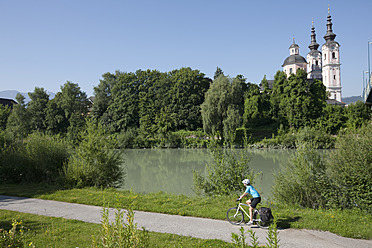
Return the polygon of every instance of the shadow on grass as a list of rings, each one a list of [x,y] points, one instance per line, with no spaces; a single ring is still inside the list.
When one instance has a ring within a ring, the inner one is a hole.
[[[299,221],[302,218],[298,216],[297,216],[292,218],[288,217],[283,219],[281,218],[277,220],[277,225],[279,229],[284,229],[291,228],[291,223]]]
[[[40,195],[53,193],[59,190],[63,190],[64,188],[60,186],[53,185],[39,184],[0,184],[0,195],[16,196],[21,197],[36,197]]]

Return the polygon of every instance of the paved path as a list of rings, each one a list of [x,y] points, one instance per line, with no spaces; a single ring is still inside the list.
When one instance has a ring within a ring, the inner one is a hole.
[[[231,242],[231,232],[239,233],[240,226],[234,226],[226,221],[201,218],[179,216],[147,212],[135,211],[135,222],[138,223],[138,227],[145,227],[147,230],[162,233],[169,233],[205,239],[218,239]],[[30,198],[13,197],[0,195],[0,209],[2,209],[54,217],[60,217],[68,219],[74,219],[92,223],[100,223],[102,207],[93,206]],[[350,247],[357,248],[372,248],[372,240],[360,240],[341,237],[329,232],[325,232],[309,230],[285,229],[279,231],[280,247],[285,248],[316,248]],[[244,226],[245,229],[251,229],[255,231],[259,239],[260,244],[266,244],[267,230],[259,228]],[[109,216],[112,221],[114,216]]]

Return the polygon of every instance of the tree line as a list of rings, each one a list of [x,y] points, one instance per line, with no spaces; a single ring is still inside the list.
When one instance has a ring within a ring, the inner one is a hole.
[[[250,136],[253,143],[265,138],[269,138],[295,132],[304,128],[310,128],[329,135],[336,135],[342,128],[358,128],[371,119],[371,110],[361,102],[344,107],[326,104],[328,96],[324,85],[318,80],[308,80],[306,72],[301,69],[287,78],[285,72],[277,71],[271,88],[265,76],[259,86],[249,82],[240,74],[233,78],[225,75],[221,68],[217,68],[213,80],[207,77],[198,70],[182,68],[168,72],[160,72],[156,70],[139,70],[135,72],[124,72],[106,73],[94,89],[94,105],[78,85],[67,81],[52,100],[44,89],[36,87],[34,91],[29,93],[30,102],[25,103],[23,96],[19,94],[16,98],[18,104],[14,106],[13,111],[6,107],[0,106],[0,128],[15,137],[22,138],[36,131],[65,137],[76,141],[78,131],[83,128],[87,119],[100,124],[109,133],[117,136],[119,147],[180,147],[185,141],[185,137],[198,139],[215,138],[232,143],[240,143],[243,136]]]

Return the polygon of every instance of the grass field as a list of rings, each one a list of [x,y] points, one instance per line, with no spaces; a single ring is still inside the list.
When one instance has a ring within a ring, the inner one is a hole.
[[[27,248],[33,244],[36,247],[62,247],[66,248],[71,247],[92,247],[92,237],[99,238],[100,228],[99,224],[86,223],[81,221],[63,219],[16,212],[4,210],[0,210],[0,227],[9,230],[11,227],[12,220],[15,219],[22,222],[21,226],[23,226],[25,230],[23,235],[23,239]],[[149,232],[149,242],[152,247],[233,247],[233,244],[218,240],[207,240],[168,234]]]

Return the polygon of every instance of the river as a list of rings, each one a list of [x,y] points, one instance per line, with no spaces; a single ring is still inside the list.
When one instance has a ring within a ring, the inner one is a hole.
[[[206,173],[206,164],[211,162],[211,155],[209,149],[126,149],[124,152],[125,161],[123,166],[126,172],[125,185],[121,188],[127,190],[131,189],[135,192],[140,193],[146,193],[163,191],[167,193],[189,195],[195,195],[192,189],[193,185],[193,179],[192,170],[196,170],[201,172]],[[256,172],[261,172],[261,174],[256,180],[254,184],[255,188],[261,193],[262,197],[268,199],[273,185],[274,172],[280,169],[280,165],[286,164],[293,151],[289,150],[274,150],[259,149],[250,151],[252,158],[250,162],[250,167]]]

